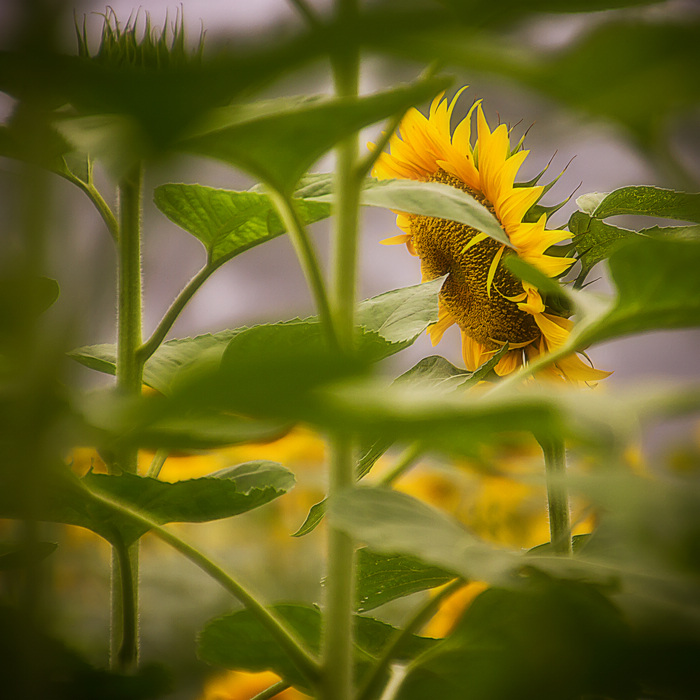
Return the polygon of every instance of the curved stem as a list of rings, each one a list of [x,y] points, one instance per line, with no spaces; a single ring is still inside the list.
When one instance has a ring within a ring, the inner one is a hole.
[[[397,631],[394,637],[385,647],[367,679],[356,697],[356,700],[370,700],[383,681],[383,675],[401,647],[410,636],[424,626],[432,617],[441,603],[448,597],[465,585],[465,580],[458,578],[446,585],[435,595],[431,597],[422,605],[418,607],[403,629]]]
[[[140,362],[144,363],[151,357],[160,346],[185,306],[204,283],[227,259],[223,258],[213,263],[209,263],[199,270],[181,291],[172,303],[149,339],[140,346],[137,351]]]
[[[251,700],[270,700],[285,690],[291,687],[290,684],[284,681],[279,681],[271,686],[252,697]]]
[[[417,443],[408,447],[398,458],[392,469],[382,476],[378,483],[381,485],[387,486],[392,484],[414,465],[423,453],[423,450]]]
[[[564,440],[554,438],[540,442],[543,450],[545,461],[551,546],[554,551],[559,554],[570,555],[572,551],[572,543],[569,500],[565,481],[566,471],[566,462]]]
[[[331,311],[328,296],[316,254],[305,227],[299,216],[292,200],[287,196],[271,188],[266,191],[278,212],[287,230],[314,299],[322,326],[325,331],[330,344],[334,348],[338,348],[338,338]]]
[[[170,532],[141,512],[105,494],[92,489],[86,489],[92,498],[136,523],[146,527],[156,536],[177,550],[215,580],[249,609],[274,637],[300,671],[313,683],[317,680],[319,672],[318,664],[304,646],[277,616],[265,607],[246,589],[210,559],[198,550]]]
[[[87,183],[78,178],[68,171],[59,173],[63,177],[70,182],[74,184],[86,194],[96,208],[104,222],[112,238],[115,242],[118,240],[119,226],[117,219],[109,206],[92,182]]]

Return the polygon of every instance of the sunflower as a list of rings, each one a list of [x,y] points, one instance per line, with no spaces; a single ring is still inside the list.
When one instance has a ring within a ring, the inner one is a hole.
[[[423,282],[448,274],[439,297],[439,320],[428,329],[433,345],[437,344],[448,327],[456,323],[461,330],[463,359],[468,370],[475,370],[507,344],[508,348],[494,369],[501,376],[511,373],[525,362],[561,346],[568,337],[573,322],[548,308],[536,287],[515,277],[503,264],[505,256],[516,254],[551,278],[560,277],[574,263],[573,259],[546,254],[550,247],[568,238],[567,232],[546,229],[547,215],[543,214],[534,222],[526,220],[526,215],[545,191],[545,187],[514,184],[515,177],[528,152],[517,147],[511,151],[508,128],[503,123],[491,132],[478,100],[452,133],[450,124],[452,113],[463,87],[450,103],[440,95],[433,101],[427,118],[414,108],[409,111],[390,140],[390,153],[381,153],[372,173],[379,179],[397,178],[443,183],[467,192],[482,204],[498,219],[510,242],[511,248],[467,225],[439,218],[397,212],[397,225],[404,233],[381,242],[388,244],[406,244],[409,253],[420,258]],[[573,381],[596,381],[611,374],[593,368],[574,354],[556,362],[544,374]],[[474,111],[477,119],[477,139],[472,147],[471,130]]]

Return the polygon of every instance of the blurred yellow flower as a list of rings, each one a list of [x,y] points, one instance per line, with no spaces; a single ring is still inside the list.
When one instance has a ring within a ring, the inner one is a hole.
[[[241,671],[229,671],[213,677],[206,682],[203,693],[197,700],[249,700],[259,693],[280,681],[280,677],[271,672],[250,673]],[[276,700],[308,700],[308,696],[293,688],[289,688],[274,696]]]

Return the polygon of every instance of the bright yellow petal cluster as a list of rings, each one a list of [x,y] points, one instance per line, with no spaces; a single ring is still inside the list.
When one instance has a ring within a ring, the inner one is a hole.
[[[547,312],[539,290],[527,283],[517,282],[501,267],[503,256],[511,253],[484,234],[469,227],[442,220],[397,212],[397,225],[404,233],[385,240],[385,244],[405,244],[411,254],[420,257],[423,281],[449,273],[440,298],[439,320],[429,330],[433,344],[438,342],[447,328],[456,323],[461,329],[464,361],[468,369],[475,370],[508,342],[510,348],[495,368],[500,376],[514,371],[524,362],[560,346],[572,327],[568,320]],[[406,114],[397,133],[390,138],[390,153],[382,153],[375,166],[374,175],[380,179],[395,178],[443,182],[467,191],[492,211],[507,235],[514,253],[549,277],[558,277],[568,270],[574,260],[546,254],[550,247],[568,238],[567,232],[546,229],[546,214],[534,222],[525,221],[526,214],[542,195],[545,188],[538,186],[518,186],[514,180],[529,151],[511,151],[508,128],[503,123],[491,132],[479,101],[475,103],[452,133],[451,117],[461,90],[450,103],[440,96],[433,101],[428,118],[413,108]],[[592,368],[574,355],[553,365],[547,374],[574,381],[596,381],[610,374]],[[472,117],[476,111],[477,139],[472,146]],[[504,279],[509,287],[518,287],[513,294],[503,290]],[[446,293],[451,282],[454,291]],[[435,259],[443,265],[439,270]]]

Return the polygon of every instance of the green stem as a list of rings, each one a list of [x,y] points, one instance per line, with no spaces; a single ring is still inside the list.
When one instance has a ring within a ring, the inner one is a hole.
[[[414,465],[423,453],[423,450],[417,443],[408,447],[398,458],[395,464],[390,471],[383,475],[379,481],[379,485],[387,486],[392,484]]]
[[[280,694],[282,692],[290,687],[290,684],[284,681],[280,681],[262,691],[250,699],[253,700],[269,700]]]
[[[314,297],[320,320],[332,348],[338,349],[338,340],[332,315],[325,283],[323,279],[317,257],[305,227],[299,216],[292,200],[288,197],[275,190],[270,188],[267,193],[277,210],[287,230],[310,289]]]
[[[170,453],[169,450],[164,449],[160,449],[156,451],[146,474],[146,477],[156,479],[159,477],[160,472]]]
[[[370,700],[374,697],[376,692],[384,681],[384,675],[390,664],[408,638],[415,632],[419,631],[433,616],[442,602],[451,595],[465,585],[465,580],[458,578],[449,583],[417,609],[402,630],[397,631],[392,639],[385,647],[358,694],[355,700]]]
[[[102,196],[92,183],[85,183],[77,178],[70,180],[75,184],[84,192],[93,203],[104,222],[112,239],[116,242],[118,239],[119,225],[115,216],[111,209]]]
[[[138,349],[141,344],[142,322],[141,231],[142,191],[142,167],[138,166],[119,183],[119,233],[117,241],[118,262],[117,317],[117,358],[116,377],[118,391],[127,396],[138,396],[141,392],[143,365],[138,356]],[[138,541],[129,547],[126,555],[114,549],[112,556],[112,611],[111,660],[114,667],[124,668],[136,665],[138,658],[138,594],[139,564]],[[116,472],[136,473],[138,452],[136,448],[126,447],[115,453]],[[122,654],[122,650],[129,650],[129,659]],[[127,577],[131,579],[130,584],[122,580]],[[125,623],[127,613],[132,619]]]
[[[572,543],[569,499],[565,482],[566,470],[566,462],[564,440],[554,438],[540,442],[544,454],[547,486],[548,506],[550,530],[550,539],[553,550],[557,553],[567,555],[572,553]]]
[[[117,655],[119,670],[131,670],[136,663],[138,651],[137,646],[138,634],[136,628],[137,621],[136,608],[136,595],[135,582],[132,569],[132,553],[118,535],[113,540],[113,551],[118,561],[119,580],[121,585],[122,619],[122,643]]]
[[[354,543],[349,535],[330,525],[328,529],[328,548],[324,624],[322,644],[323,669],[319,693],[320,700],[350,700],[353,693],[353,623],[355,578]],[[336,195],[333,265],[333,285],[331,303],[334,326],[341,352],[351,356],[353,352],[354,320],[356,289],[356,274],[360,181],[357,176],[358,134],[354,133],[345,139],[338,145],[334,187]],[[348,436],[334,435],[332,441],[332,456],[330,468],[328,497],[330,502],[343,492],[354,488],[356,479],[353,455],[353,442]],[[357,98],[359,81],[359,53],[357,45],[339,46],[333,60],[335,90],[337,97],[353,99]],[[358,15],[358,0],[337,0],[337,21],[340,26],[355,26]]]
[[[354,544],[351,537],[341,530],[330,526],[328,530],[328,555],[326,581],[326,599],[323,641],[323,673],[320,697],[324,700],[349,700],[352,696],[353,623],[355,568]],[[336,495],[354,486],[354,467],[351,441],[345,437],[337,437],[333,440],[329,490],[329,502]]]
[[[155,352],[160,346],[168,333],[186,305],[204,283],[227,259],[223,258],[213,263],[208,263],[198,271],[181,291],[172,303],[149,339],[138,348],[137,355],[140,362],[145,363]]]
[[[161,526],[146,515],[106,494],[90,490],[90,496],[99,502],[151,531],[156,536],[174,548],[195,564],[235,597],[267,628],[297,667],[312,684],[317,680],[319,673],[318,663],[305,648],[303,644],[295,635],[277,616],[265,607],[245,588],[205,555]]]

